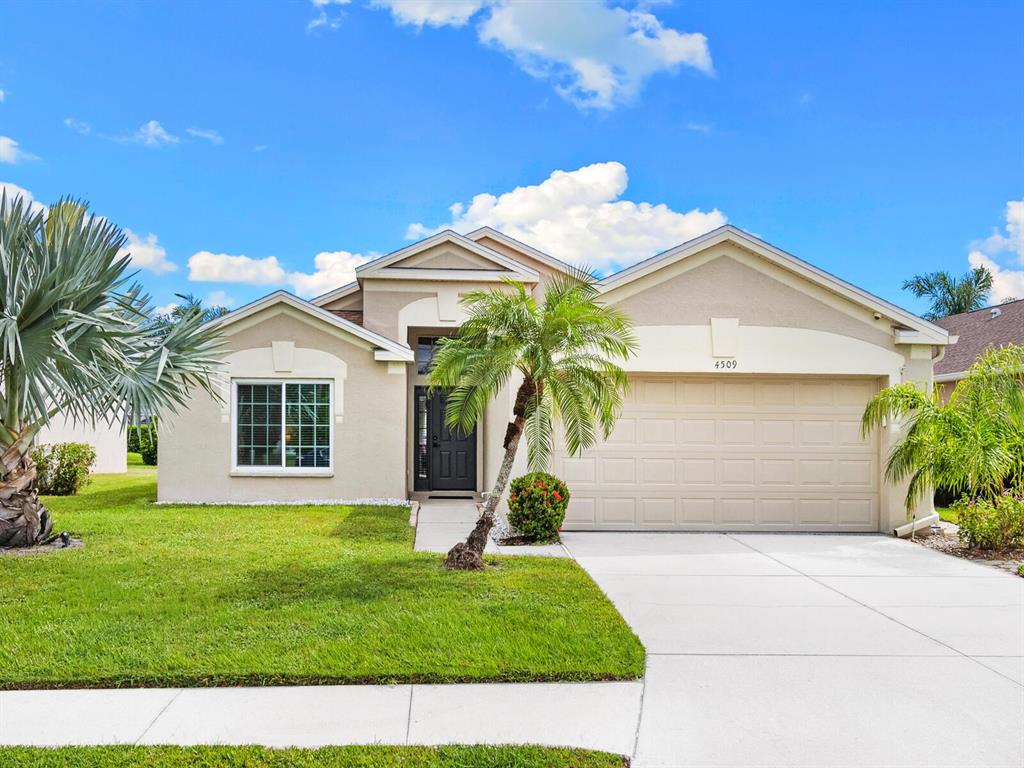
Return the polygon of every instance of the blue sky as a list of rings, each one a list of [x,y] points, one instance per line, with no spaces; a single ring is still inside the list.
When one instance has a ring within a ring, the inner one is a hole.
[[[445,224],[465,229],[489,223],[564,258],[614,270],[726,220],[891,301],[921,311],[925,306],[900,290],[900,281],[916,272],[985,263],[997,271],[997,297],[1024,296],[1024,7],[1018,3],[533,3],[442,0],[355,0],[349,3],[64,3],[0,2],[0,180],[47,204],[65,193],[89,200],[95,210],[131,231],[138,276],[162,306],[184,291],[236,306],[280,286],[309,296],[348,280],[355,265]]]

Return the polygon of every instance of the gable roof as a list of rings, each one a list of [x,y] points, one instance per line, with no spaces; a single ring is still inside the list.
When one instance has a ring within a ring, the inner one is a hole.
[[[414,356],[411,348],[374,332],[283,290],[278,290],[212,321],[210,326],[227,326],[275,305],[283,304],[318,319],[339,330],[346,332],[363,340],[376,347],[396,355],[399,359],[411,361]]]
[[[489,270],[494,275],[472,275],[492,279],[499,274],[528,282],[537,282],[540,273],[526,265],[451,230],[444,230],[425,239],[357,267],[355,271],[357,279],[364,277],[399,277],[404,276],[395,273],[402,268],[397,265],[402,261],[444,243],[450,243],[466,250],[495,264],[499,270]],[[419,269],[418,273],[429,278],[431,272],[442,271],[458,272],[460,270],[441,270]],[[481,272],[478,270],[465,270],[465,272]],[[394,266],[395,272],[388,270]]]
[[[467,234],[466,237],[475,241],[488,237],[504,244],[513,249],[520,251],[534,259],[549,266],[554,269],[563,272],[568,272],[574,269],[571,265],[505,234],[489,226],[483,226]]]
[[[342,298],[358,291],[360,288],[358,281],[354,281],[310,299],[310,302],[317,306],[321,306],[334,300]]]
[[[936,379],[952,380],[961,376],[989,346],[999,347],[1008,344],[1024,344],[1024,299],[970,312],[953,315],[937,319],[935,323],[946,329],[950,334],[959,336],[958,342],[947,350],[942,360],[935,364]]]
[[[914,332],[897,334],[902,343],[919,343],[945,345],[950,343],[949,334],[946,330],[798,258],[732,225],[727,224],[611,275],[601,281],[602,292],[607,293],[672,264],[724,242],[732,242],[846,299],[899,322]]]

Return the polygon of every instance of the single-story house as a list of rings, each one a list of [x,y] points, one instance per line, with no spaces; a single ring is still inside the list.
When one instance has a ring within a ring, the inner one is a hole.
[[[948,347],[946,354],[935,364],[935,381],[940,390],[943,400],[947,400],[956,384],[984,351],[990,347],[1001,347],[1009,344],[1024,345],[1024,298],[996,306],[940,318],[934,322],[948,331],[951,336],[957,337],[956,345]]]
[[[91,471],[98,473],[127,473],[127,447],[125,422],[119,420],[111,422],[101,420],[93,424],[76,420],[58,413],[36,436],[35,443],[41,445],[69,442],[87,443],[96,451],[96,460]]]
[[[581,456],[555,455],[551,470],[565,479],[573,493],[565,528],[627,530],[891,531],[905,522],[904,491],[884,482],[884,459],[897,433],[894,425],[864,437],[860,425],[864,405],[880,387],[907,380],[931,388],[934,362],[950,341],[949,332],[732,226],[724,226],[608,277],[601,283],[602,299],[632,317],[640,343],[639,353],[626,364],[632,384],[612,437]],[[516,381],[493,403],[472,435],[451,434],[443,427],[444,394],[427,392],[426,376],[436,338],[455,332],[464,316],[459,297],[471,289],[496,287],[509,277],[541,295],[548,279],[566,268],[563,262],[487,227],[465,235],[445,231],[359,267],[355,281],[308,302],[280,290],[216,320],[226,339],[222,400],[198,391],[181,415],[161,421],[160,501],[249,502],[479,494],[490,489],[498,469]]]

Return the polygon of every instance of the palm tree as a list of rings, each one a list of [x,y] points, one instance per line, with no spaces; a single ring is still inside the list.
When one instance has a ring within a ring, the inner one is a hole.
[[[619,413],[628,378],[616,361],[625,361],[638,347],[629,320],[622,312],[597,302],[597,281],[587,271],[580,270],[554,278],[546,289],[543,305],[538,303],[524,286],[508,279],[503,289],[472,291],[461,300],[469,315],[454,338],[441,340],[429,377],[430,387],[449,389],[445,421],[449,428],[466,433],[481,419],[488,404],[517,373],[522,376],[503,443],[505,454],[495,483],[472,534],[448,553],[445,566],[454,569],[482,569],[482,553],[494,522],[496,505],[506,489],[519,442],[525,431],[531,472],[545,470],[555,446],[555,420],[562,422],[565,446],[572,455],[594,445],[599,435],[608,438]]]
[[[33,210],[24,198],[0,196],[0,547],[27,546],[47,539],[53,522],[38,498],[36,468],[29,454],[37,433],[57,412],[83,423],[120,419],[125,412],[150,413],[183,405],[196,385],[214,394],[209,374],[217,362],[217,338],[214,331],[203,327],[200,315],[187,316],[167,331],[149,318],[149,300],[126,274],[131,256],[117,254],[127,241],[121,230],[107,220],[88,214],[86,205],[66,198],[47,210]]]
[[[912,383],[903,383],[881,390],[869,403],[863,416],[862,427],[865,435],[889,421],[898,420],[907,432],[893,448],[887,461],[886,478],[894,483],[910,477],[906,500],[908,513],[931,488],[943,488],[954,493],[995,498],[1013,478],[1024,478],[1024,346],[1008,345],[987,350],[957,385],[947,403],[943,404],[937,394],[927,394]]]
[[[175,323],[194,313],[199,313],[204,323],[217,319],[230,311],[227,307],[218,305],[204,306],[202,300],[191,293],[185,294],[174,294],[182,303],[174,305],[170,311],[163,315],[158,315],[157,319],[169,323]]]
[[[986,306],[993,284],[993,276],[986,267],[977,267],[968,272],[959,279],[944,271],[939,271],[917,275],[903,283],[902,288],[911,291],[917,298],[928,297],[931,301],[931,307],[924,317],[930,320],[980,309]]]

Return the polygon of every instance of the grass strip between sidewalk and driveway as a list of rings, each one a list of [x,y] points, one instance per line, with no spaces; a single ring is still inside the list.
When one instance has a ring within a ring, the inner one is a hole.
[[[622,756],[579,750],[523,746],[473,746],[405,747],[371,746],[331,747],[312,750],[296,749],[271,749],[260,747],[170,747],[107,746],[101,747],[27,748],[0,748],[0,763],[11,768],[391,768],[622,768],[628,764]]]
[[[0,667],[1,689],[46,688],[510,681],[570,681],[632,679],[643,674],[644,652],[641,644],[602,592],[574,561],[559,558],[511,557],[490,559],[497,567],[478,573],[444,571],[440,554],[413,552],[407,507],[355,506],[156,506],[154,470],[135,468],[126,475],[98,476],[78,497],[46,498],[57,528],[82,537],[85,547],[0,557],[4,586],[0,594],[0,647],[9,651]]]

